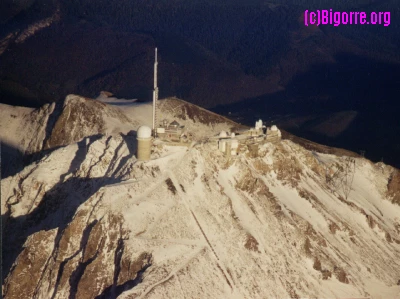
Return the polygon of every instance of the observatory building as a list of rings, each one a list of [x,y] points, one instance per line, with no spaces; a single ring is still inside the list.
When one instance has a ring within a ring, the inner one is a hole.
[[[138,140],[137,147],[137,159],[140,161],[146,161],[150,160],[151,149],[152,143],[152,130],[150,127],[146,126],[140,126],[138,130],[137,131],[137,142]]]
[[[255,127],[248,129],[236,130],[236,132],[228,133],[224,131],[221,131],[218,136],[213,137],[212,139],[217,141],[219,150],[224,153],[226,157],[231,157],[236,156],[240,153],[247,152],[250,156],[255,158],[259,156],[259,148],[261,144],[268,143],[272,143],[276,144],[280,142],[281,138],[281,133],[277,126],[268,127],[263,124],[262,120],[260,120],[255,122]]]
[[[227,132],[223,131],[221,131],[218,137],[219,138],[218,145],[219,150],[224,153],[227,157],[236,156],[238,153],[239,146],[239,142],[235,137],[235,133],[232,133],[228,136]]]
[[[172,121],[169,125],[167,120],[164,120],[161,126],[157,128],[157,136],[162,140],[166,141],[179,142],[183,141],[184,131],[184,126],[180,125],[176,120]]]
[[[266,141],[269,142],[273,143],[277,143],[281,140],[282,134],[281,136],[281,131],[278,129],[276,125],[274,125],[270,128],[267,128],[266,135]]]

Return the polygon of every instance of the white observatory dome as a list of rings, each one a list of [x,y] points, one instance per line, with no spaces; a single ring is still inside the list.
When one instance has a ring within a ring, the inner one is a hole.
[[[271,127],[271,131],[278,131],[278,129],[276,125],[274,125]]]
[[[228,137],[227,136],[227,133],[225,131],[221,131],[219,135],[219,137],[224,138]]]
[[[137,138],[151,138],[152,132],[151,128],[147,126],[140,126],[138,130],[137,131]]]

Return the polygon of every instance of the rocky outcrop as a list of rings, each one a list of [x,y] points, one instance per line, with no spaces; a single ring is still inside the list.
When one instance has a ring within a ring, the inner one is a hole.
[[[396,169],[395,169],[390,176],[388,181],[387,188],[388,189],[387,194],[391,201],[396,204],[400,205],[400,171]]]
[[[182,120],[190,120],[195,123],[199,123],[204,124],[210,126],[215,125],[221,123],[226,123],[233,127],[238,128],[242,128],[244,127],[232,121],[227,118],[202,108],[199,106],[181,100],[177,98],[168,98],[162,101],[161,100],[159,107],[161,111],[173,112],[171,116],[174,118]]]
[[[74,95],[70,95],[66,97],[63,106],[62,111],[52,129],[51,133],[44,146],[44,149],[52,148],[69,144],[79,141],[84,137],[100,134],[111,134],[115,128],[108,124],[111,122],[114,126],[116,122],[121,127],[125,124],[134,126],[126,116],[117,108],[98,101]]]
[[[3,175],[15,174],[16,171],[26,166],[24,162],[30,162],[41,158],[43,151],[52,149],[74,143],[80,141],[86,137],[93,139],[102,135],[108,135],[128,132],[134,130],[139,126],[137,121],[129,119],[119,108],[98,101],[74,95],[68,95],[64,102],[59,102],[45,105],[37,109],[9,106],[4,104],[0,104],[0,141],[6,145],[5,151],[2,155],[7,162]]]

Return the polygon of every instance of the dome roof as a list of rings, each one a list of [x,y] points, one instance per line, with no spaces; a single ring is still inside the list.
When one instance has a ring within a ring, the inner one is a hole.
[[[227,137],[227,133],[225,131],[221,131],[219,135],[219,137],[226,138]]]
[[[175,120],[169,124],[171,125],[169,126],[174,127],[178,127],[181,125]]]
[[[276,125],[274,125],[271,127],[271,131],[278,131],[278,129]]]
[[[140,138],[151,138],[152,132],[151,128],[147,126],[140,126],[138,130],[137,131],[137,137]]]

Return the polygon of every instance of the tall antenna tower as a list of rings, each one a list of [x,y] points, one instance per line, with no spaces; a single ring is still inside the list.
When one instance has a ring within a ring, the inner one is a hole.
[[[156,137],[156,133],[157,115],[157,109],[158,95],[157,76],[158,61],[157,58],[157,48],[155,48],[155,54],[154,73],[154,80],[153,99],[153,128],[152,126],[153,132],[153,136]]]

